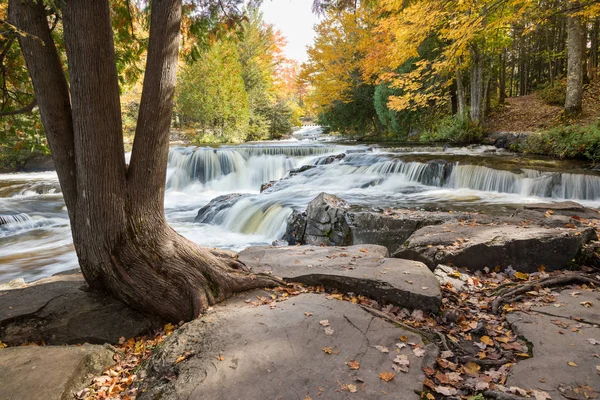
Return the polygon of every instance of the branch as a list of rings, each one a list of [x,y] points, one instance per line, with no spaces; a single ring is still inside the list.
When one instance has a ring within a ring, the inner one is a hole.
[[[0,112],[0,117],[15,115],[27,113],[31,112],[33,109],[37,104],[37,103],[36,99],[32,99],[34,100],[29,104],[19,109],[4,112]]]

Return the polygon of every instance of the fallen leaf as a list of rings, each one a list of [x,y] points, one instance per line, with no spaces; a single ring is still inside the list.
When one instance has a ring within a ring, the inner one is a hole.
[[[417,357],[423,357],[425,354],[425,350],[421,348],[417,347],[416,346],[413,350],[414,355]]]
[[[356,393],[357,391],[357,386],[352,384],[348,384],[347,386],[346,384],[346,389],[351,393]]]
[[[573,367],[577,367],[577,364],[571,361],[567,363],[569,366]]]
[[[346,363],[352,371],[353,370],[358,370],[360,367],[360,363],[354,360],[352,360]]]
[[[463,367],[466,374],[473,376],[478,376],[480,368],[482,368],[477,364],[476,364],[473,362],[468,362]]]
[[[330,325],[328,320],[322,320],[320,321],[319,322],[319,323],[321,326],[326,327]]]
[[[515,272],[514,277],[515,277],[520,280],[528,280],[529,276],[528,274],[521,272]]]
[[[389,353],[389,349],[387,347],[380,345],[375,345],[377,346],[373,346],[377,349],[382,353]]]
[[[307,317],[309,317],[313,315],[313,313],[311,312],[304,312],[304,315]]]
[[[395,374],[391,372],[383,372],[379,374],[379,378],[385,382],[388,382],[394,379],[395,378]]]
[[[481,342],[489,346],[493,346],[494,344],[493,340],[488,336],[482,336],[480,339]]]
[[[333,353],[333,349],[330,347],[326,347],[322,349],[324,353],[325,352],[327,354],[331,354]]]
[[[434,391],[445,396],[452,396],[457,394],[457,390],[454,388],[443,386],[436,386],[434,389]]]
[[[215,358],[219,361],[224,361],[224,357],[221,355],[220,355]]]
[[[589,301],[583,301],[585,302],[580,302],[580,306],[581,305],[587,308],[591,308],[592,307],[592,303]]]
[[[324,333],[327,335],[333,335],[334,331],[334,329],[330,327],[326,327],[324,330]]]
[[[586,339],[588,340],[590,344],[595,345],[600,345],[600,341],[597,340],[593,338],[588,338],[590,339]],[[0,343],[0,347],[1,349],[1,345]]]

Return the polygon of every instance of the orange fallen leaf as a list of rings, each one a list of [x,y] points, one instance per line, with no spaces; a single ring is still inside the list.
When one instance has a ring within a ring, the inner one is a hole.
[[[326,347],[322,349],[324,353],[325,352],[327,354],[331,354],[333,353],[333,349],[330,347]]]
[[[352,360],[346,363],[352,371],[353,370],[358,370],[360,367],[360,363],[354,360]]]
[[[481,342],[489,346],[493,346],[494,344],[493,340],[488,336],[482,336],[480,339]]]
[[[385,382],[388,382],[394,379],[395,378],[395,374],[391,372],[383,372],[379,374],[379,378]]]

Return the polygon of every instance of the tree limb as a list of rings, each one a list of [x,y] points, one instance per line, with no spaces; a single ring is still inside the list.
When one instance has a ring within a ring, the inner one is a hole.
[[[33,109],[37,104],[37,103],[36,99],[32,99],[34,100],[29,104],[19,109],[4,112],[0,112],[0,117],[15,115],[27,113],[31,112]]]

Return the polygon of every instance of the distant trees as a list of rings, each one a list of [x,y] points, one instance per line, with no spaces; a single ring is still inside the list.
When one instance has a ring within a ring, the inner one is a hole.
[[[298,110],[294,93],[288,90],[290,83],[280,82],[289,79],[296,79],[295,75],[284,74],[287,61],[283,55],[284,39],[271,25],[265,24],[260,13],[255,10],[248,10],[246,19],[241,20],[236,29],[216,38],[197,54],[195,58],[184,67],[178,81],[176,108],[181,124],[194,127],[204,132],[212,132],[224,140],[237,141],[276,138],[291,133],[294,121],[298,119]]]
[[[600,0],[477,0],[466,2],[442,2],[434,0],[365,0],[359,3],[340,0],[316,0],[315,8],[324,13],[325,17],[317,30],[318,35],[303,73],[312,85],[313,93],[308,97],[319,114],[326,115],[339,107],[338,101],[348,102],[354,87],[362,84],[377,86],[373,99],[380,122],[386,130],[407,133],[415,126],[410,113],[418,112],[420,125],[427,124],[423,113],[438,110],[450,112],[476,126],[482,123],[492,105],[504,102],[507,96],[523,96],[534,90],[545,88],[557,98],[552,101],[564,105],[566,113],[572,114],[581,111],[583,85],[588,81],[598,79]],[[344,40],[350,43],[353,49],[346,51],[344,45],[336,52],[335,35],[345,35]],[[352,79],[349,71],[358,71],[357,79]],[[382,107],[383,96],[387,97],[386,110]]]

